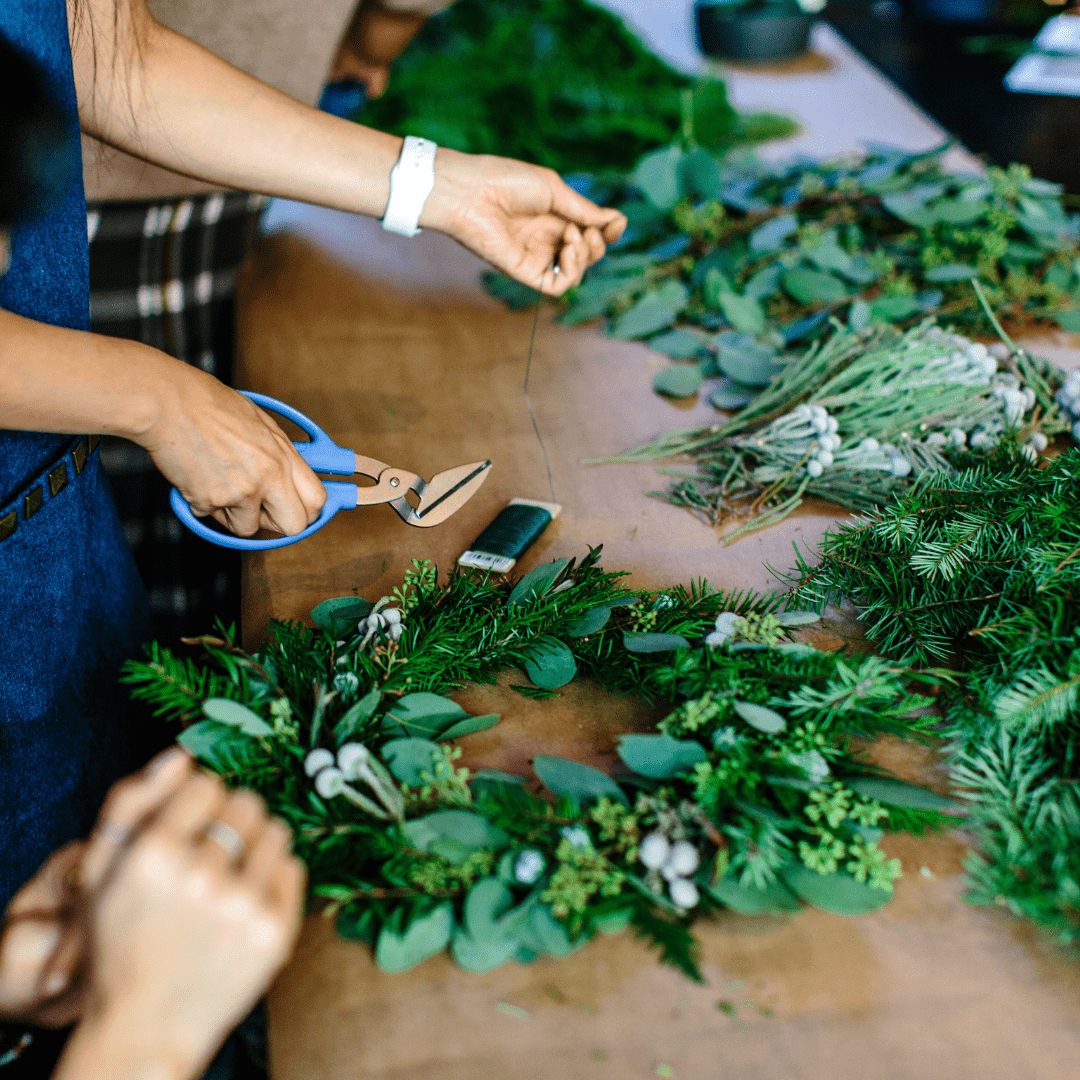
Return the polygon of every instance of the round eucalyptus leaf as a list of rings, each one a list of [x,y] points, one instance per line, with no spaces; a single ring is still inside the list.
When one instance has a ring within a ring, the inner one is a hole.
[[[798,220],[794,214],[785,214],[774,218],[753,230],[749,236],[749,245],[752,252],[763,254],[780,250],[788,238],[798,232]]]
[[[459,932],[453,936],[451,944],[451,953],[456,963],[465,970],[475,973],[481,974],[495,970],[514,958],[519,946],[515,939],[509,938],[487,942],[479,942],[467,934]]]
[[[786,270],[782,279],[783,288],[791,297],[800,303],[808,305],[830,304],[842,301],[848,294],[848,289],[844,282],[831,273],[802,267]]]
[[[801,658],[817,655],[820,651],[812,646],[803,642],[783,642],[771,647],[776,651],[783,652]]]
[[[385,744],[382,750],[382,755],[393,776],[399,781],[410,787],[420,787],[423,783],[422,774],[432,775],[435,760],[442,757],[440,749],[436,743],[428,740],[416,738],[394,739]]]
[[[400,724],[410,736],[421,737],[434,737],[466,715],[464,709],[450,699],[424,691],[405,695],[397,701],[388,715],[393,720]]]
[[[568,625],[566,632],[570,638],[581,638],[597,632],[605,626],[610,618],[612,609],[608,606],[599,606],[588,611]]]
[[[871,913],[886,905],[892,898],[892,892],[872,887],[845,873],[834,873],[822,875],[800,863],[793,863],[781,871],[781,875],[789,888],[804,901],[831,914],[846,916],[857,916]]]
[[[668,280],[662,285],[646,292],[634,305],[615,320],[611,328],[611,336],[627,340],[650,336],[673,325],[689,301],[689,291],[683,283],[675,280]]]
[[[811,611],[792,611],[780,612],[775,616],[782,627],[794,627],[813,624],[820,622],[821,616],[819,613]]]
[[[354,596],[330,598],[324,601],[311,610],[310,615],[316,626],[336,639],[354,631],[361,620],[370,614],[374,606],[371,602]]]
[[[1060,310],[1053,315],[1054,319],[1063,330],[1070,333],[1080,333],[1080,310]]]
[[[212,765],[221,760],[220,754],[233,752],[242,752],[249,745],[247,737],[234,726],[222,724],[212,720],[203,720],[190,725],[179,734],[176,742],[194,757]]]
[[[968,280],[979,277],[980,273],[977,267],[965,264],[949,263],[926,269],[923,273],[924,279],[929,282],[944,283]]]
[[[797,911],[801,906],[800,902],[787,886],[779,881],[774,881],[762,889],[752,885],[744,885],[732,877],[725,877],[716,882],[708,882],[704,886],[709,893],[723,904],[740,914],[753,915],[786,913]]]
[[[413,921],[402,936],[385,927],[380,932],[376,946],[375,959],[378,966],[388,973],[404,972],[443,950],[450,941],[453,929],[453,917],[451,903],[444,903],[425,916]]]
[[[609,935],[615,935],[625,932],[632,925],[632,910],[627,908],[596,920],[596,928],[599,932]]]
[[[708,396],[709,403],[715,408],[722,411],[731,411],[742,408],[750,402],[756,394],[756,390],[738,383],[730,378],[724,377]]]
[[[735,335],[726,335],[717,339],[717,365],[729,379],[744,386],[757,388],[766,386],[783,369],[783,365],[777,362],[775,350],[756,341],[747,335]]]
[[[202,709],[205,715],[211,720],[237,728],[245,734],[255,737],[268,737],[274,734],[274,729],[249,708],[237,702],[223,698],[211,698],[204,702]]]
[[[699,743],[689,740],[678,740],[666,734],[627,734],[619,737],[617,751],[624,764],[640,775],[656,779],[666,779],[692,770],[695,765],[708,759],[706,751]]]
[[[616,782],[599,770],[577,762],[553,756],[539,755],[533,759],[533,768],[542,783],[555,795],[567,794],[582,802],[603,797],[628,805],[628,800]]]
[[[783,716],[764,706],[738,701],[732,703],[735,711],[743,720],[756,729],[768,734],[778,734],[786,729],[786,721]]]
[[[890,297],[879,297],[871,302],[871,313],[874,321],[888,321],[901,320],[909,317],[919,311],[920,306],[916,298],[909,296],[894,296]]]
[[[487,877],[474,884],[467,895],[464,908],[464,924],[469,935],[475,942],[488,944],[505,940],[506,930],[500,924],[500,920],[513,906],[513,897],[508,887],[495,877]]]
[[[488,848],[497,849],[504,847],[508,840],[507,834],[493,825],[480,815],[467,810],[441,810],[404,823],[402,829],[410,846],[422,851],[441,855],[456,865],[460,865],[474,851]]]
[[[507,602],[507,607],[512,609],[521,606],[526,606],[543,597],[552,587],[555,581],[568,564],[568,560],[563,558],[538,567],[526,574],[517,582]]]
[[[736,331],[756,335],[764,332],[766,321],[765,313],[760,303],[752,297],[736,294],[732,292],[724,292],[719,295],[718,300],[719,306],[725,317]]]
[[[653,377],[652,384],[654,391],[672,397],[680,398],[696,396],[702,384],[702,375],[700,367],[696,364],[673,364],[661,370]]]
[[[514,935],[519,945],[541,954],[545,953],[556,958],[566,957],[584,942],[576,944],[570,940],[565,928],[552,914],[549,905],[536,905],[526,919],[522,919],[515,929]]]
[[[682,329],[677,329],[662,334],[649,340],[648,344],[651,349],[675,359],[691,360],[695,358],[705,345],[705,340],[699,333],[695,333]]]
[[[896,778],[880,777],[864,777],[845,780],[849,787],[864,798],[873,799],[886,804],[910,809],[957,813],[962,810],[961,804],[954,800],[931,791]]]
[[[628,651],[636,653],[648,653],[674,651],[678,649],[689,647],[689,642],[679,634],[623,632],[623,643]]]
[[[452,740],[493,727],[500,721],[500,714],[487,714],[479,716],[469,716],[441,732],[439,736],[439,740]]]
[[[380,702],[382,694],[380,689],[376,686],[344,713],[334,728],[334,736],[339,745],[350,740],[374,714]]]
[[[667,211],[678,203],[682,195],[679,172],[685,154],[680,146],[674,144],[648,154],[640,160],[631,177],[632,184],[640,190],[654,207]]]
[[[527,676],[537,687],[550,690],[558,689],[573,680],[577,672],[576,661],[571,651],[564,643],[553,637],[541,637],[532,643],[524,654],[524,669]]]

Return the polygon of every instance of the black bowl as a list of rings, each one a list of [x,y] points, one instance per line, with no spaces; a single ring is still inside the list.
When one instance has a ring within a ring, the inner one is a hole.
[[[763,62],[786,60],[802,54],[808,50],[810,32],[815,16],[807,13],[789,14],[773,14],[761,12],[728,13],[729,4],[697,3],[695,7],[696,23],[699,47],[707,55],[736,61]]]

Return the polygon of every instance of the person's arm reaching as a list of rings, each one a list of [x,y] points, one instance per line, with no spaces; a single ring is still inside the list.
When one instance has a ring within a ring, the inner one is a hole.
[[[377,98],[385,92],[389,81],[391,66],[417,34],[430,14],[447,6],[447,0],[439,0],[435,3],[410,0],[396,2],[384,0],[361,0],[339,46],[328,81],[354,79],[363,84],[369,98]]]
[[[402,140],[305,107],[234,68],[188,40],[153,21],[142,0],[85,0],[72,34],[74,68],[83,129],[105,142],[176,171],[216,183],[380,217],[389,198],[389,175],[400,154]],[[555,296],[579,282],[582,274],[624,230],[626,220],[617,211],[600,208],[575,193],[553,171],[501,158],[467,155],[440,148],[435,163],[435,186],[426,203],[419,225],[446,233],[511,276]]]
[[[273,419],[243,396],[203,372],[140,343],[49,326],[0,310],[0,428],[75,434],[92,433],[121,435],[147,448],[163,475],[178,487],[197,515],[210,515],[239,535],[250,535],[260,527],[294,535],[316,519],[325,501],[325,490]]]

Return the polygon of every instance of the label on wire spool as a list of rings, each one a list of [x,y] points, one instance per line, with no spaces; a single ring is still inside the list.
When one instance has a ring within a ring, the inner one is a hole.
[[[561,506],[555,503],[515,498],[506,506],[457,560],[459,566],[475,567],[501,574],[508,572],[542,534],[550,523],[561,514]]]

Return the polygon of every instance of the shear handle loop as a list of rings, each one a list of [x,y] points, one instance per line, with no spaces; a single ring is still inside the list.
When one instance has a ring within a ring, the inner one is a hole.
[[[170,502],[179,519],[198,536],[220,546],[245,551],[258,551],[275,549],[296,543],[312,535],[324,526],[342,509],[354,509],[357,504],[357,486],[352,483],[336,481],[323,481],[327,494],[327,499],[319,518],[303,531],[295,535],[264,539],[245,538],[211,528],[202,520],[196,517],[177,489],[173,488],[170,494]]]
[[[353,450],[337,446],[322,429],[297,409],[269,396],[249,391],[240,391],[261,408],[291,421],[309,436],[310,442],[293,442],[294,446],[305,461],[315,472],[351,476],[356,472],[356,456]]]

